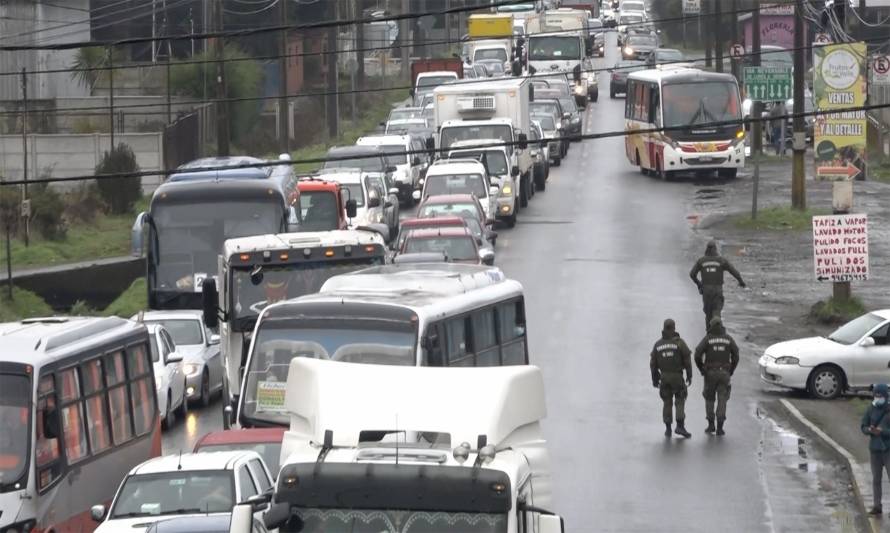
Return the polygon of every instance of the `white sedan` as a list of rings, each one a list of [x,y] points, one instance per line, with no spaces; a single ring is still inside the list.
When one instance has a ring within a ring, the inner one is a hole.
[[[176,350],[175,344],[169,333],[163,326],[155,324],[147,324],[157,391],[157,398],[161,421],[164,428],[168,429],[174,425],[177,416],[185,420],[188,409],[188,403],[185,392],[186,382],[182,367],[182,357]]]
[[[815,397],[822,399],[832,399],[845,392],[866,391],[873,383],[890,383],[890,309],[870,312],[847,323],[826,337],[813,337],[777,343],[767,348],[759,362],[761,379],[769,384],[792,389],[805,390]]]

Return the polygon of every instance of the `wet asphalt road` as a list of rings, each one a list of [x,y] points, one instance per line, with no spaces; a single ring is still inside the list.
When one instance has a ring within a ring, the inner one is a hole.
[[[666,317],[675,318],[680,332],[693,349],[705,331],[700,297],[687,275],[691,264],[686,251],[701,246],[688,227],[687,217],[697,185],[689,181],[666,183],[641,175],[625,160],[622,137],[575,143],[562,167],[554,168],[546,191],[537,193],[514,230],[499,229],[497,265],[524,284],[529,325],[531,362],[544,369],[549,414],[544,426],[553,462],[554,509],[565,517],[568,531],[746,531],[842,531],[849,520],[849,504],[830,497],[820,453],[780,427],[758,407],[765,396],[756,376],[756,353],[746,353],[734,379],[725,437],[706,436],[701,377],[696,373],[687,404],[689,440],[662,437],[661,402],[649,378],[648,355]],[[164,436],[164,452],[189,451],[204,432],[221,429],[220,402],[206,409],[194,410]],[[623,100],[609,100],[607,87],[600,87],[605,97],[588,109],[586,131],[590,133],[623,129]]]

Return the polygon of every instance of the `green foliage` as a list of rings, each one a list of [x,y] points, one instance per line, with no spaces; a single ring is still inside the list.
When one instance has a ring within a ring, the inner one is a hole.
[[[130,212],[135,202],[142,197],[141,178],[135,175],[134,177],[127,177],[97,180],[98,189],[111,214],[122,214]],[[133,151],[128,145],[121,143],[114,147],[110,152],[106,152],[95,171],[96,174],[121,174],[138,172],[139,168]]]
[[[97,183],[81,182],[75,189],[67,193],[65,197],[65,217],[70,223],[87,222],[92,222],[99,215],[105,211],[106,207],[99,192]]]
[[[833,325],[845,323],[865,313],[866,311],[865,307],[859,299],[853,296],[849,300],[841,301],[836,300],[832,297],[825,301],[820,301],[813,305],[809,314],[810,318],[822,324]]]
[[[18,229],[20,219],[19,215],[21,207],[21,189],[17,187],[0,187],[0,228],[4,233],[8,228],[14,236]]]
[[[94,90],[99,80],[103,78],[107,78],[107,71],[98,70],[109,66],[109,58],[107,49],[102,47],[94,46],[78,48],[72,67],[71,77],[82,85],[89,89],[90,93]],[[112,49],[111,59],[113,64],[122,64],[123,58],[119,51]]]
[[[79,300],[69,309],[68,314],[74,316],[92,316],[96,314],[95,310],[90,307],[87,303],[81,300]]]
[[[819,209],[802,211],[788,207],[769,207],[758,211],[757,219],[751,219],[749,214],[743,215],[737,215],[734,219],[734,223],[737,228],[747,230],[780,230],[801,231],[811,229],[812,216],[828,214],[828,211]]]
[[[171,88],[175,94],[198,99],[206,98],[211,99],[215,97],[218,62],[214,62],[215,55],[212,50],[197,55],[190,59],[190,64],[174,65],[171,69]],[[224,50],[226,86],[226,97],[233,99],[255,98],[260,96],[263,74],[259,62],[252,60],[246,60],[247,56],[237,45],[227,44]],[[261,102],[257,100],[228,102],[230,135],[233,139],[237,140],[252,130],[258,118]],[[203,64],[199,61],[210,61]],[[210,93],[205,95],[205,89]]]
[[[127,290],[123,293],[101,313],[106,316],[117,316],[125,318],[129,318],[141,310],[147,309],[148,305],[147,300],[147,287],[145,278],[137,278]]]
[[[29,195],[31,203],[31,219],[32,227],[46,239],[51,240],[62,240],[65,236],[66,230],[63,218],[65,207],[62,195],[54,189],[50,188],[48,183],[33,184],[29,189]]]
[[[25,318],[29,318],[51,316],[55,314],[50,306],[37,295],[33,293],[17,287],[13,287],[13,298],[11,302],[8,298],[8,289],[5,283],[0,284],[0,322],[6,322],[20,320]]]

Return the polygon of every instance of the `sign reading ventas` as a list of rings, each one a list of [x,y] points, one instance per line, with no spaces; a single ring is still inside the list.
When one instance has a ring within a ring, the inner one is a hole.
[[[867,214],[843,214],[840,215],[814,216],[812,222],[813,233],[814,271],[816,280],[835,282],[866,281],[868,277],[869,251],[868,252]]]

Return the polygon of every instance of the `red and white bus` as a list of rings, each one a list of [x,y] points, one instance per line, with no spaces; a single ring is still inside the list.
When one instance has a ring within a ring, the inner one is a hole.
[[[675,173],[683,171],[716,171],[721,178],[734,178],[745,163],[744,133],[738,84],[733,75],[709,72],[691,68],[649,70],[634,72],[628,76],[625,109],[625,142],[627,159],[645,174],[652,173],[664,179],[670,179]]]
[[[90,507],[98,502],[110,503],[120,481],[136,465],[161,453],[161,436],[148,334],[144,325],[118,318],[69,318],[59,317],[0,324],[0,495],[0,530],[9,533],[89,533],[97,527],[90,515]]]

